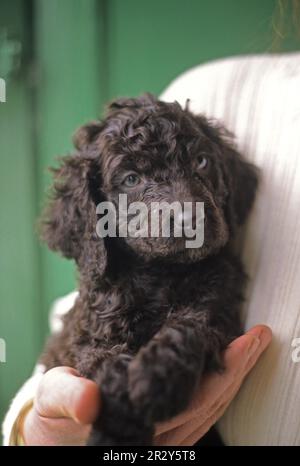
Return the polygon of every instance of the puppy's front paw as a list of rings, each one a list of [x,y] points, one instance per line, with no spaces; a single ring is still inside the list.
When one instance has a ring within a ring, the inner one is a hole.
[[[168,413],[165,413],[166,408],[168,411],[168,406],[166,402],[168,398],[168,392],[170,389],[163,376],[151,366],[145,365],[136,361],[129,369],[128,373],[129,377],[129,396],[135,411],[141,415],[145,421],[150,424],[168,417]]]
[[[156,341],[152,341],[145,349],[141,349],[137,357],[132,360],[128,368],[128,393],[133,406],[143,417],[146,423],[153,424],[159,421],[163,421],[174,416],[187,407],[189,400],[196,385],[196,381],[200,379],[204,358],[204,356],[200,355],[202,361],[199,365],[199,376],[195,376],[195,366],[187,362],[173,351],[172,345],[170,345],[171,349],[158,345]]]

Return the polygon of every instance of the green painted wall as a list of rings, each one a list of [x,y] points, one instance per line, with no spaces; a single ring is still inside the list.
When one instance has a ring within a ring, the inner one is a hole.
[[[146,90],[158,93],[175,77],[184,70],[209,60],[235,54],[255,53],[265,51],[270,45],[270,21],[276,1],[272,0],[156,0],[149,1],[132,0],[109,0],[108,19],[109,92],[110,97],[120,93],[133,94]]]
[[[55,158],[66,153],[72,149],[71,139],[75,129],[84,122],[94,118],[99,114],[105,98],[105,78],[102,74],[105,42],[104,37],[104,24],[103,3],[91,0],[37,0],[35,4],[36,24],[35,30],[36,42],[36,49],[35,54],[38,73],[38,85],[36,91],[36,124],[37,162],[39,202],[40,208],[46,198],[45,193],[51,178],[45,169],[55,163]],[[50,305],[54,298],[72,290],[74,286],[74,278],[73,263],[63,260],[43,247],[41,251],[41,270],[42,278],[41,289],[44,319],[44,332],[48,323],[46,318]]]
[[[40,280],[38,250],[38,245],[34,230],[34,222],[37,214],[36,167],[36,160],[33,148],[32,105],[32,88],[30,84],[28,60],[30,52],[30,32],[27,27],[26,12],[22,0],[17,0],[14,6],[5,2],[5,9],[1,2],[0,17],[0,31],[2,31],[2,39],[0,45],[0,76],[6,77],[7,93],[7,103],[0,103],[0,337],[6,340],[6,364],[0,362],[0,418],[8,402],[9,398],[32,369],[32,365],[42,340],[41,324],[43,316],[40,312]],[[15,44],[22,44],[22,62],[8,73],[9,55]],[[9,32],[9,37],[5,38],[5,31]],[[19,13],[15,16],[15,7]]]
[[[71,135],[80,124],[101,114],[103,103],[117,95],[129,95],[149,91],[159,94],[172,79],[188,68],[212,59],[233,55],[266,52],[271,46],[271,19],[276,0],[133,0],[0,0],[0,78],[8,61],[1,58],[6,49],[1,31],[7,31],[8,37],[22,44],[21,64],[8,79],[7,103],[0,105],[0,299],[0,337],[5,338],[7,347],[7,364],[0,363],[0,419],[7,408],[8,400],[31,370],[47,331],[47,313],[52,299],[73,289],[75,284],[73,265],[49,252],[38,243],[34,230],[34,222],[44,200],[49,180],[45,167],[55,164],[54,158],[71,150]],[[296,40],[282,43],[283,50],[300,49],[300,44]]]

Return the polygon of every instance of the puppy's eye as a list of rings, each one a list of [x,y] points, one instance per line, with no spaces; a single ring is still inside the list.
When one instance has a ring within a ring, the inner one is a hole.
[[[208,162],[207,158],[203,155],[199,155],[201,156],[198,156],[198,169],[202,170],[206,168],[208,163]]]
[[[127,187],[133,187],[137,186],[140,182],[141,181],[138,175],[137,175],[133,173],[131,174],[130,174],[124,179],[123,184],[124,185]]]

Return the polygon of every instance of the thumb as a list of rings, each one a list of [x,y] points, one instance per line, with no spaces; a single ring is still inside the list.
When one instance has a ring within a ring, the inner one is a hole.
[[[88,379],[81,377],[75,369],[68,367],[56,367],[46,372],[42,378],[39,385],[35,401],[35,407],[39,415],[43,417],[56,418],[72,418],[75,422],[83,424],[89,424],[94,422],[100,410],[100,392],[96,383]]]

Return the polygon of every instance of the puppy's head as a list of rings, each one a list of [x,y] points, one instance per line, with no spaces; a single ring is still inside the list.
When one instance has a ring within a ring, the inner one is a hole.
[[[100,238],[95,229],[99,219],[95,207],[105,201],[106,210],[112,209],[114,214],[106,219],[115,219],[117,236],[121,230],[120,198],[126,199],[126,206],[143,205],[146,209],[135,224],[143,223],[142,233],[122,235],[116,240],[119,246],[147,259],[162,258],[176,262],[199,260],[217,251],[226,244],[238,226],[244,222],[253,202],[257,185],[257,176],[255,168],[244,160],[232,145],[225,130],[210,122],[204,116],[196,116],[187,109],[182,109],[178,103],[164,103],[147,94],[139,98],[117,100],[109,106],[106,118],[102,121],[93,122],[79,129],[74,138],[77,154],[64,158],[61,167],[55,171],[54,197],[47,210],[43,236],[51,248],[60,251],[65,257],[74,258],[82,267],[94,262],[103,272],[107,259],[107,247],[110,237]],[[167,237],[161,235],[162,223],[160,210],[158,215],[159,225],[155,236],[151,228],[154,214],[162,203],[171,206],[169,220],[169,233]],[[187,234],[190,241],[199,226],[196,207],[199,202],[204,204],[204,240],[200,247],[187,247]],[[183,223],[182,235],[175,235],[176,227]],[[127,222],[133,219],[133,211],[128,210]],[[173,209],[174,203],[183,210]],[[189,204],[188,214],[183,209]],[[190,223],[185,231],[184,222]]]

